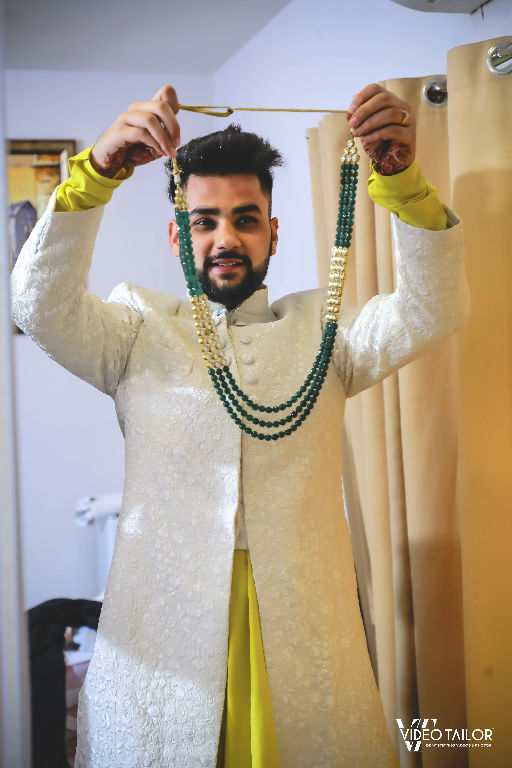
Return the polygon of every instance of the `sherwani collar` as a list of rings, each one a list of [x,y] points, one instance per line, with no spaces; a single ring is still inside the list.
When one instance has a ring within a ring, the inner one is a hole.
[[[277,318],[269,307],[268,296],[268,288],[263,285],[260,289],[256,290],[253,294],[234,310],[227,310],[225,306],[217,302],[209,301],[210,306],[214,315],[225,315],[229,324],[237,323],[238,320],[242,324],[272,322]]]

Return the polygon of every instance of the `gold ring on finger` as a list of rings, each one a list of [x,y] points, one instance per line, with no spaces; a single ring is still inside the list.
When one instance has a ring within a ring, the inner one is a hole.
[[[402,108],[402,117],[400,121],[399,125],[404,126],[410,125],[409,124],[410,113]]]

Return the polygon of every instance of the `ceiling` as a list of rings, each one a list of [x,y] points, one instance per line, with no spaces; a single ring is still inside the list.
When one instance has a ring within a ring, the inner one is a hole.
[[[3,20],[3,67],[17,69],[71,70],[129,72],[212,73],[237,51],[284,7],[290,0],[176,0],[0,0]]]

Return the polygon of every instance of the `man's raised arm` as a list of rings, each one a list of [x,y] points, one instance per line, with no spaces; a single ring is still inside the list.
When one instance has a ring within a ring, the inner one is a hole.
[[[134,166],[145,164],[162,156],[175,157],[179,139],[179,125],[174,114],[178,111],[176,94],[172,86],[163,86],[152,100],[133,104],[102,134],[86,158],[75,162],[75,174],[53,194],[46,212],[36,225],[20,254],[11,276],[12,317],[19,327],[34,339],[48,354],[73,373],[107,393],[114,394],[143,319],[131,299],[129,287],[121,284],[105,302],[85,289],[95,241],[105,203],[118,183],[114,178],[131,172]]]
[[[369,181],[369,193],[373,200],[396,214],[392,219],[396,262],[396,288],[393,294],[374,296],[362,308],[342,310],[333,360],[343,380],[347,395],[351,396],[374,384],[417,357],[433,345],[458,329],[467,319],[469,308],[469,295],[464,268],[462,231],[456,216],[442,204],[436,189],[426,181],[415,158],[416,142],[416,125],[408,104],[378,84],[371,84],[354,96],[348,118],[355,136],[359,137],[372,162],[372,174]]]

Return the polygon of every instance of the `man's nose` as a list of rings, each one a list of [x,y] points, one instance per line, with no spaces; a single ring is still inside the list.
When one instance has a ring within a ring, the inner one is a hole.
[[[231,222],[227,221],[220,221],[215,232],[215,244],[216,250],[222,251],[223,250],[232,250],[242,245],[237,231]]]

